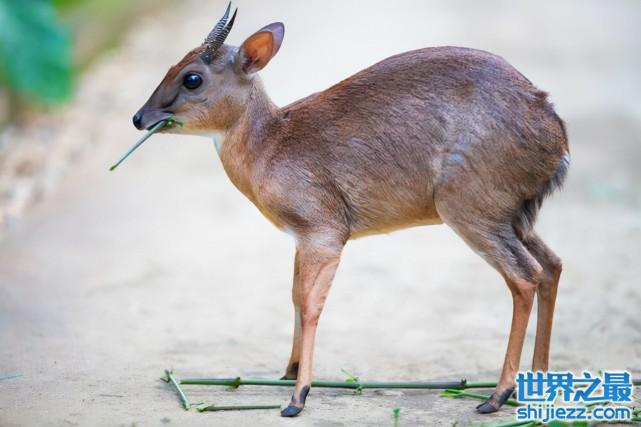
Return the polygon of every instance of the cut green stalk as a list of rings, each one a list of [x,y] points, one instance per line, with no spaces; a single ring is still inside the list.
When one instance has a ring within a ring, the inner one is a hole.
[[[6,374],[8,375],[4,375],[0,376],[0,380],[6,380],[11,379],[18,378],[22,376],[22,374]]]
[[[487,425],[483,424],[483,427],[531,427],[542,424],[542,423],[538,421],[527,420],[523,420],[521,421],[515,421],[493,424]]]
[[[472,381],[462,380],[464,383],[464,389],[473,388],[494,388],[497,386],[497,382],[489,381]]]
[[[394,427],[398,427],[399,424],[400,414],[401,409],[398,407],[394,407],[392,413],[393,413]]]
[[[461,397],[468,397],[485,401],[492,396],[484,394],[478,393],[468,392],[463,390],[457,389],[446,389],[441,393],[441,397],[452,397],[456,398]],[[510,406],[522,406],[522,404],[512,399],[507,399],[504,403]]]
[[[442,389],[441,397],[467,397],[482,400],[490,399],[490,395],[463,391],[470,388],[496,388],[496,382],[484,381],[468,381],[464,379],[458,381],[436,382],[360,382],[358,377],[342,371],[348,376],[345,381],[312,381],[312,387],[338,388],[351,389],[357,391],[368,389]],[[228,386],[232,388],[237,388],[241,385],[270,386],[295,386],[296,380],[276,380],[238,377],[232,378],[196,378],[176,379],[171,370],[165,370],[166,378],[160,378],[165,381],[172,383],[179,395],[184,408],[188,410],[193,407],[200,412],[241,410],[255,410],[278,409],[281,405],[256,405],[218,406],[214,404],[204,404],[200,402],[191,405],[180,385],[211,385]],[[541,422],[529,420],[495,424],[490,427],[531,427],[541,425]],[[638,408],[633,408],[633,417],[630,422],[641,422],[640,412]],[[504,403],[510,406],[522,406],[517,400],[509,399]],[[398,422],[399,411],[394,408],[394,422]],[[641,385],[641,380],[633,380],[633,385]]]
[[[166,368],[165,373],[167,375],[167,379],[173,384],[176,389],[178,393],[182,403],[185,410],[189,410],[191,406],[188,399],[180,386],[179,381],[178,382],[174,376],[173,377],[173,372],[167,369]]]
[[[212,411],[222,411],[245,410],[260,410],[275,409],[279,409],[282,407],[279,405],[249,405],[227,406],[218,406],[214,404],[211,405],[195,407],[199,412]]]
[[[149,130],[137,143],[132,146],[120,160],[109,168],[110,171],[112,171],[118,167],[122,162],[138,148],[151,136],[162,128],[167,127],[173,125],[177,125],[183,127],[184,123],[182,121],[171,118],[167,118],[157,123],[152,127]]]
[[[460,381],[444,382],[361,382],[339,381],[313,381],[311,387],[328,388],[363,389],[463,389],[467,387],[465,380]],[[275,380],[235,377],[237,378],[222,378],[218,379],[214,378],[208,379],[188,378],[180,380],[180,384],[187,385],[209,385],[230,386],[235,388],[241,385],[276,386],[293,386],[297,382],[294,380]]]

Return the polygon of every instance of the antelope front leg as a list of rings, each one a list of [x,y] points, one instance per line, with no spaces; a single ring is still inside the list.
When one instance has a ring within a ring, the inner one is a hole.
[[[298,355],[297,379],[292,398],[288,406],[280,412],[283,417],[293,417],[299,414],[302,410],[311,387],[313,354],[317,325],[335,273],[339,263],[342,245],[335,247],[329,247],[325,245],[317,245],[310,241],[301,241],[297,248],[294,277],[293,294],[294,305],[299,313],[297,319],[300,323],[300,336],[298,340],[294,335],[294,346],[290,362],[294,367],[295,359]]]
[[[292,299],[294,307],[294,328],[292,348],[289,360],[284,375],[281,379],[286,379],[295,380],[298,374],[300,354],[300,345],[302,329],[301,326],[301,320],[300,299],[298,296],[298,292],[296,284],[296,277],[298,273],[299,252],[297,248],[294,265],[295,270],[294,279],[294,285],[292,289]]]
[[[297,378],[299,365],[300,353],[300,345],[302,329],[301,327],[300,312],[300,308],[297,304],[297,301],[294,301],[294,307],[295,311],[294,316],[294,330],[291,354],[286,368],[285,373],[281,379],[288,379],[293,380]]]

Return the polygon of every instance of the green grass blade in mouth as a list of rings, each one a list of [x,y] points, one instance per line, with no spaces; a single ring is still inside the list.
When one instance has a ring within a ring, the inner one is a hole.
[[[126,152],[124,156],[121,157],[119,161],[110,167],[109,170],[112,171],[115,169],[130,155],[139,147],[150,137],[162,128],[175,121],[169,122],[173,119],[166,119],[160,121],[150,128],[148,132],[135,144]]]

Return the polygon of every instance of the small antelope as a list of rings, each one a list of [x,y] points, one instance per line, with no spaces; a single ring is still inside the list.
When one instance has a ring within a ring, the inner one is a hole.
[[[312,381],[312,363],[317,325],[346,241],[359,237],[419,225],[446,223],[470,246],[504,277],[513,299],[513,314],[506,354],[496,391],[476,409],[483,414],[497,411],[513,392],[528,321],[535,296],[538,302],[537,327],[532,370],[547,371],[551,332],[561,261],[532,229],[543,199],[562,184],[569,166],[569,149],[564,125],[542,91],[500,57],[483,51],[456,47],[425,48],[392,56],[320,92],[280,108],[269,99],[258,74],[278,52],[284,37],[283,23],[272,23],[254,33],[238,47],[222,44],[232,27],[237,12],[229,19],[230,6],[202,44],[173,66],[133,120],[137,129],[148,129],[171,116],[184,123],[184,127],[169,125],[161,131],[213,136],[224,169],[234,185],[277,227],[296,237],[296,252],[292,295],[295,315],[292,351],[283,378],[297,380],[291,401],[280,415],[290,418],[302,412]]]

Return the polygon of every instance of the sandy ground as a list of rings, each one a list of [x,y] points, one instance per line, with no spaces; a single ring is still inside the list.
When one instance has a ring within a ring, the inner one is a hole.
[[[305,425],[392,425],[392,408],[401,407],[401,425],[446,426],[514,419],[510,407],[488,417],[474,414],[475,401],[442,398],[434,391],[368,391],[356,397],[348,391],[313,389],[302,417],[281,420],[277,410],[202,414],[183,411],[173,390],[158,379],[169,366],[180,376],[280,376],[288,357],[293,318],[290,300],[293,241],[270,225],[228,182],[210,141],[186,137],[158,136],[113,174],[106,169],[139,135],[130,124],[130,115],[143,103],[170,64],[202,39],[223,8],[220,1],[190,0],[141,20],[124,45],[90,70],[80,83],[78,97],[48,134],[52,138],[75,138],[82,146],[56,192],[14,224],[0,245],[0,425],[108,426],[121,425]],[[641,6],[637,1],[617,2],[581,1],[524,5],[516,2],[410,2],[392,7],[387,3],[334,2],[312,5],[291,1],[259,5],[244,1],[230,42],[235,43],[268,22],[282,19],[288,27],[282,51],[263,74],[267,88],[280,105],[324,87],[392,53],[429,45],[465,45],[493,51],[505,57],[551,96],[569,127],[573,164],[565,190],[546,203],[537,229],[566,262],[558,299],[551,364],[558,369],[627,369],[641,377],[641,201],[640,142],[641,92]],[[501,365],[511,313],[511,298],[501,278],[444,226],[432,226],[353,241],[347,247],[319,328],[315,364],[316,378],[342,379],[341,367],[365,379],[496,379]],[[245,387],[237,391],[193,386],[186,388],[191,398],[225,404],[284,404],[290,396],[290,389]],[[529,367],[534,332],[530,327],[522,365]]]

